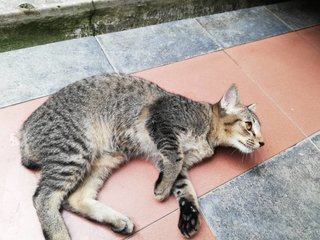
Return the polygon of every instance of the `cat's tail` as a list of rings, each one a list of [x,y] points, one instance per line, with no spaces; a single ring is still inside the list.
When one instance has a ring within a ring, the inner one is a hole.
[[[31,150],[34,148],[30,147],[30,146],[25,135],[20,133],[19,132],[20,143],[21,161],[22,165],[29,169],[36,170],[41,168],[42,167],[41,158],[33,151]]]
[[[35,161],[28,158],[22,157],[21,161],[23,166],[24,166],[29,169],[34,170],[36,170],[41,169],[42,165],[40,161]]]

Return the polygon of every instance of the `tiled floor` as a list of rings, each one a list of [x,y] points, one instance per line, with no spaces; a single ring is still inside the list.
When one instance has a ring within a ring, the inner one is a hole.
[[[305,135],[309,135],[318,130],[319,124],[312,119],[320,117],[319,105],[320,99],[319,88],[320,90],[320,80],[319,82],[320,70],[319,64],[320,60],[320,50],[308,42],[319,41],[317,36],[308,35],[308,41],[295,32],[284,35],[267,39],[263,41],[254,42],[238,48],[227,49],[226,51],[237,63],[244,73],[259,85],[285,114],[302,130]],[[319,30],[318,28],[313,28],[315,32]]]
[[[166,89],[200,101],[217,102],[225,91],[232,83],[237,83],[242,101],[247,104],[257,103],[257,112],[261,119],[266,146],[251,156],[243,156],[230,149],[218,149],[213,158],[201,164],[190,171],[190,176],[199,197],[209,192],[253,167],[292,146],[320,130],[319,118],[320,88],[320,28],[317,26],[238,46],[245,42],[241,36],[239,41],[231,44],[232,48],[220,50],[224,46],[213,41],[214,33],[209,34],[213,24],[202,29],[200,23],[205,25],[208,19],[188,20],[191,30],[183,23],[175,23],[176,29],[170,33],[164,25],[122,33],[118,36],[112,35],[70,41],[0,54],[0,69],[2,73],[0,106],[16,105],[0,109],[0,153],[1,157],[0,164],[0,239],[44,239],[31,200],[40,173],[27,170],[20,165],[19,145],[16,134],[22,123],[46,98],[32,99],[52,93],[63,86],[83,77],[101,73],[118,71],[131,72],[157,84]],[[98,196],[101,201],[130,216],[136,224],[136,233],[130,239],[176,240],[182,239],[177,228],[178,216],[178,206],[173,197],[161,204],[153,198],[153,184],[157,177],[157,171],[150,163],[141,159],[137,159],[115,172]],[[74,240],[101,239],[121,239],[125,238],[100,225],[91,222],[68,212],[62,213]],[[149,29],[169,35],[154,42],[155,46],[142,47],[134,52],[130,46],[140,33],[150,39]],[[211,231],[203,218],[201,230],[195,239],[215,239],[211,230],[224,231],[210,223]],[[131,38],[108,45],[108,38],[115,40],[120,36],[131,36]],[[156,44],[169,39],[172,43],[171,47]],[[319,142],[319,134],[312,138],[315,147]],[[263,37],[280,34],[279,27],[277,32],[270,32]],[[236,33],[229,29],[228,38],[232,38]],[[156,55],[166,56],[157,63]],[[273,26],[280,26],[271,15]],[[150,48],[149,55],[144,52],[145,48]],[[172,63],[172,64],[155,68],[151,67]],[[264,7],[261,11],[270,16]],[[192,59],[176,62],[193,56]],[[134,63],[142,58],[144,62]],[[257,39],[254,35],[249,41]],[[281,25],[281,29],[290,30]],[[190,50],[186,45],[193,45]],[[200,42],[197,40],[206,35]],[[181,37],[179,32],[184,29]],[[188,33],[191,37],[187,42]],[[184,44],[179,45],[180,39]],[[147,68],[151,69],[137,72]],[[180,56],[175,58],[178,52]]]
[[[229,12],[229,14],[222,13],[209,16],[201,17],[197,19],[202,26],[214,37],[222,47],[226,48],[237,45],[285,33],[290,32],[290,29],[267,9],[268,8],[262,7],[253,7],[255,8],[238,10],[238,11]]]
[[[98,36],[97,38],[105,52],[107,53],[110,61],[117,70],[122,73],[131,73],[158,66],[175,62],[206,53],[220,49],[219,45],[213,40],[210,36],[199,24],[195,19],[188,19],[186,20],[167,23],[141,28],[135,29]]]
[[[0,100],[0,107],[3,107],[36,98],[46,96],[55,92],[64,86],[80,79],[93,75],[101,74],[107,72],[113,72],[113,68],[109,63],[94,37],[79,39],[61,42],[8,52],[0,53],[0,71],[2,76],[0,88],[2,98]]]
[[[284,22],[285,22],[287,26],[294,30],[298,30],[302,28],[313,26],[319,23],[320,18],[319,11],[320,8],[319,1],[309,0],[311,1],[293,0],[295,1],[290,1],[278,4],[266,6],[272,13]]]
[[[302,142],[233,180],[225,184],[221,187],[207,194],[200,199],[200,203],[202,211],[210,225],[216,231],[217,239],[230,240],[239,240],[246,239],[267,240],[271,239],[276,240],[302,239],[315,240],[319,239],[320,233],[320,221],[319,217],[320,211],[319,205],[320,201],[319,183],[320,173],[320,152],[312,142],[314,138],[310,138]],[[315,137],[320,137],[319,132]]]
[[[238,85],[242,101],[248,104],[256,102],[259,116],[260,114],[266,146],[254,155],[244,158],[237,153],[231,154],[231,149],[220,149],[212,159],[192,169],[190,174],[199,197],[261,162],[275,155],[300,141],[305,137],[320,129],[319,120],[320,85],[319,76],[320,51],[310,42],[318,42],[317,34],[310,34],[312,30],[316,31],[318,27],[300,32],[287,34],[209,54],[173,64],[137,73],[135,74],[157,83],[164,88],[197,100],[212,102],[218,101],[225,90],[234,82]],[[42,239],[40,228],[31,200],[39,174],[21,167],[17,141],[15,134],[25,118],[46,99],[40,99],[1,109],[0,116],[2,127],[0,138],[1,144],[1,175],[4,180],[0,182],[1,198],[1,235],[7,239]],[[162,204],[153,199],[153,184],[157,177],[157,172],[150,163],[140,160],[135,160],[115,173],[106,184],[99,196],[101,201],[129,215],[135,221],[138,232],[131,239],[176,239],[180,236],[176,226],[178,217],[177,204],[172,198]],[[113,233],[107,229],[70,213],[64,213],[64,217],[74,239],[120,239],[124,237]],[[197,239],[213,239],[212,234],[203,220],[203,226]],[[305,38],[305,31],[309,33]]]

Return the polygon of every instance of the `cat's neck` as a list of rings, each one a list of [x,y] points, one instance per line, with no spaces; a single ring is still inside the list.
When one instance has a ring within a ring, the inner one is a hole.
[[[210,130],[208,134],[208,140],[211,147],[214,148],[218,146],[223,144],[223,137],[222,139],[223,133],[220,131],[224,131],[223,130],[220,113],[219,108],[219,103],[214,103],[216,104],[211,105],[212,116]]]

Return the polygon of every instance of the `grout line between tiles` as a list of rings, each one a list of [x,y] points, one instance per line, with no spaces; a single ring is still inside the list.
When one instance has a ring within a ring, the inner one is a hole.
[[[263,6],[266,10],[272,14],[272,15],[286,26],[292,31],[296,31],[295,29],[288,24],[281,18],[276,14],[270,10],[270,9],[265,6]]]
[[[316,143],[311,139],[315,136],[320,135],[320,130],[314,133],[315,134],[310,135],[308,139],[311,141],[311,142],[317,149],[318,150],[320,151],[320,147],[316,145]]]
[[[225,47],[224,46],[218,39],[215,39],[213,35],[200,23],[198,19],[202,17],[199,17],[194,18],[199,25],[206,31],[209,36],[213,41],[215,43],[221,48],[216,50],[222,50],[238,46],[251,43],[254,42],[259,41],[273,37],[279,36],[282,35],[296,31],[293,29],[280,18],[276,15],[270,10],[265,6],[257,6],[263,8],[264,8],[273,16],[287,27],[289,31],[288,32],[276,33],[273,34],[269,36],[265,36],[260,39],[252,40],[251,40],[247,42],[238,43]],[[207,15],[209,16],[203,16],[203,17],[207,17],[212,15]],[[225,14],[223,13],[217,13],[220,14]],[[236,10],[234,11],[238,11],[240,10]],[[222,30],[225,31],[225,30],[226,29]],[[227,11],[226,13],[228,13]]]
[[[100,48],[104,54],[107,60],[111,66],[115,73],[119,73],[119,72],[115,66],[115,65],[111,59],[107,52],[103,47],[100,41],[97,36],[94,36],[94,37],[96,40]]]
[[[141,231],[145,229],[159,221],[175,212],[179,209],[178,208],[174,209],[175,210],[168,212],[170,213],[167,213],[159,218],[143,227],[135,232],[134,233],[132,236],[126,237],[122,239],[125,240],[133,238],[135,235],[136,234]]]
[[[139,232],[149,227],[168,216],[179,210],[179,208],[177,208],[173,210],[166,214],[162,216],[156,220],[150,223],[133,233],[134,234],[128,237],[122,238],[122,240],[127,240],[131,239]],[[212,235],[215,236],[215,233],[213,229],[211,229],[210,225],[205,221],[206,223],[206,224],[210,230]],[[200,208],[200,212],[202,215],[203,219],[206,220],[203,213],[202,213]],[[204,195],[204,194],[200,196],[198,196],[198,199]],[[210,191],[211,191],[215,189],[211,189]],[[207,194],[206,192],[205,194]]]
[[[309,140],[314,147],[320,152],[320,148],[312,141],[311,137],[309,137]]]
[[[52,93],[48,93],[48,94],[36,96],[29,99],[24,100],[20,100],[20,102],[10,103],[9,104],[0,106],[0,112],[3,109],[15,106],[17,105],[26,103],[32,101],[42,98],[47,97],[51,95],[52,95]]]
[[[273,97],[268,94],[261,85],[261,84],[256,81],[248,74],[244,71],[244,70],[232,56],[227,53],[226,49],[224,49],[223,52],[236,64],[243,73],[247,76],[249,80],[255,84],[270,101],[280,110],[280,112],[284,114],[288,119],[303,135],[303,136],[308,137],[308,136],[298,124],[285,112],[279,104],[275,101]]]
[[[198,18],[194,18],[195,21],[200,27],[203,31],[203,32],[207,34],[207,35],[213,42],[219,46],[219,48],[214,50],[213,52],[220,51],[218,50],[223,50],[224,48],[219,41],[215,40],[213,35],[203,26],[202,25],[198,20]]]

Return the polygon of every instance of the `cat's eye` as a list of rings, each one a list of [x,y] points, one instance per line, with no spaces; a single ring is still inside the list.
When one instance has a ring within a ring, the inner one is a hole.
[[[250,131],[252,128],[252,122],[245,122],[246,126],[246,129]]]

